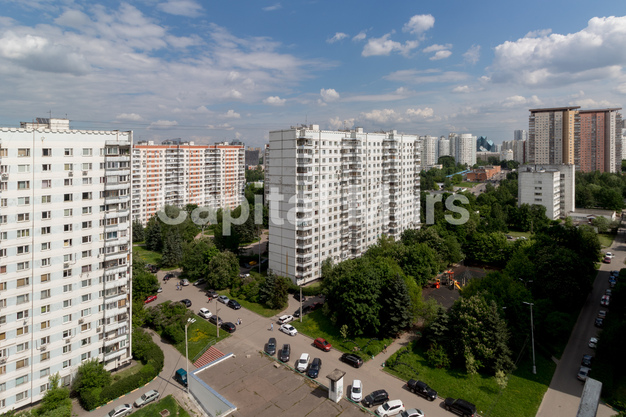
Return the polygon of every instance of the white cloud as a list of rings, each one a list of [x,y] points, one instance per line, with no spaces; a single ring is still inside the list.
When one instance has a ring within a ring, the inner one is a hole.
[[[420,120],[430,119],[434,117],[434,110],[428,106],[422,109],[418,108],[415,109],[411,108],[407,109],[403,112],[399,112],[393,109],[375,109],[368,112],[364,112],[360,114],[360,119],[374,122],[378,124],[408,123]]]
[[[158,120],[158,121],[151,123],[149,129],[152,128],[167,128],[179,125],[177,121],[163,120]]]
[[[523,37],[528,38],[545,37],[552,33],[552,29],[540,29],[542,30],[537,30],[528,32],[528,33]]]
[[[539,37],[525,37],[513,42],[508,41],[495,47],[495,56],[491,69],[493,82],[511,82],[531,86],[557,86],[591,80],[614,79],[622,75],[621,69],[626,63],[626,17],[612,17],[595,17],[589,20],[587,27],[578,32],[565,35],[555,34]]]
[[[223,98],[227,99],[231,99],[238,100],[242,98],[243,97],[242,93],[237,90],[233,89],[231,90],[226,92],[223,96]]]
[[[569,103],[571,105],[575,105],[580,106],[584,109],[610,108],[611,107],[621,107],[621,104],[613,102],[606,100],[596,100],[590,98],[575,100]]]
[[[355,122],[355,118],[342,119],[338,118],[340,117],[330,118],[328,124],[330,128],[335,130],[344,129],[349,129],[353,127]]]
[[[364,31],[362,31],[360,32],[352,38],[352,41],[356,42],[364,40],[366,37],[366,32]]]
[[[500,105],[505,108],[526,107],[533,107],[540,106],[542,103],[540,99],[535,95],[528,98],[519,95],[515,95],[506,98]]]
[[[241,115],[233,110],[231,109],[229,109],[226,113],[222,115],[223,118],[238,119],[242,116]]]
[[[423,49],[422,52],[427,53],[445,50],[447,50],[452,48],[452,44],[438,45],[440,44],[434,44],[430,46]]]
[[[370,38],[362,51],[362,56],[366,57],[371,56],[378,56],[382,55],[387,56],[392,52],[398,52],[405,56],[409,54],[410,51],[418,47],[419,43],[418,41],[408,41],[403,44],[402,43],[390,40],[391,32],[379,38]]]
[[[331,102],[336,101],[340,99],[340,95],[333,89],[324,89],[322,88],[320,92],[321,99],[325,102]]]
[[[408,32],[414,34],[420,34],[428,30],[433,27],[435,22],[435,18],[432,15],[429,14],[425,15],[416,15],[412,16],[410,20],[403,27],[403,32]]]
[[[437,51],[435,55],[429,58],[431,60],[439,60],[447,58],[452,54],[452,52],[447,50],[443,50],[441,51]]]
[[[157,7],[160,10],[166,13],[179,16],[192,17],[196,17],[200,14],[202,10],[202,6],[196,2],[192,0],[168,0],[167,2],[158,4]]]
[[[348,37],[348,35],[342,32],[337,32],[333,37],[326,40],[326,42],[331,44],[339,41],[344,39]]]
[[[454,83],[463,81],[468,78],[468,74],[462,72],[450,71],[443,71],[436,69],[432,69],[428,70],[402,70],[394,72],[384,77],[385,79],[395,81],[418,84],[423,83]]]
[[[468,93],[472,92],[472,89],[468,86],[466,85],[462,85],[464,86],[458,86],[452,89],[452,92],[455,93]]]
[[[626,83],[622,83],[624,84],[620,84],[617,88],[617,90],[619,93],[626,94]]]
[[[129,121],[142,121],[143,119],[140,115],[133,113],[123,113],[116,116],[116,120]]]
[[[433,117],[434,113],[434,109],[427,107],[426,107],[422,109],[419,108],[415,109],[407,109],[406,111],[406,115],[410,118],[416,118],[414,117],[423,118],[429,118]]]
[[[361,113],[361,118],[367,120],[377,123],[381,124],[393,122],[397,122],[400,116],[392,109],[383,109],[381,110],[373,110],[370,112]]]
[[[282,8],[282,6],[280,3],[276,3],[273,5],[262,8],[262,10],[267,11],[273,11],[278,10]]]
[[[286,103],[286,99],[282,99],[278,96],[270,96],[263,100],[263,103],[274,106],[282,106]]]
[[[464,62],[472,65],[477,63],[480,57],[480,52],[481,46],[479,45],[473,45],[463,54]]]

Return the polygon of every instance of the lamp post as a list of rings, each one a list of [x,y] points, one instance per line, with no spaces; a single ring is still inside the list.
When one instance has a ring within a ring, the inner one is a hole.
[[[219,304],[220,303],[216,302],[216,322],[215,320],[217,331],[217,337],[219,340],[219,314],[218,316],[219,310]]]
[[[192,318],[188,318],[187,322],[185,326],[185,332],[186,352],[186,362],[187,382],[187,394],[189,394],[189,374],[188,367],[189,363],[188,354],[188,340],[187,333],[189,325],[193,324],[196,320]]]
[[[534,334],[533,313],[533,303],[525,302],[522,303],[530,306],[531,320],[531,334],[532,348],[533,364],[533,368],[532,370],[533,374],[536,374],[535,356],[534,339]]]

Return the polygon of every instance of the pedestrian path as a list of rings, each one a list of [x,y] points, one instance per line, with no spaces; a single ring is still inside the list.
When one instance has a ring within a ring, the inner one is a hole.
[[[197,368],[199,368],[220,358],[226,355],[212,345],[207,350],[193,365]]]

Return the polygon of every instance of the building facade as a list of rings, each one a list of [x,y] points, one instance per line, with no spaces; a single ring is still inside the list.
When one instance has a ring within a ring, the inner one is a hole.
[[[453,148],[453,155],[457,163],[466,164],[471,167],[476,163],[476,144],[477,140],[476,137],[470,134],[462,134],[458,135],[454,135],[451,141],[451,145]]]
[[[466,174],[466,180],[474,182],[474,181],[478,182],[485,181],[489,180],[501,172],[501,167],[498,165],[489,165],[482,167],[478,168],[471,171]]]
[[[438,157],[445,156],[452,156],[450,144],[450,139],[446,138],[445,136],[441,136],[439,139],[438,148]]]
[[[569,106],[567,107],[536,109],[530,109],[529,124],[529,136],[527,148],[527,160],[529,164],[575,164],[575,131],[578,125],[578,112],[579,106]]]
[[[220,143],[213,145],[196,145],[192,142],[185,142],[178,140],[169,140],[157,145],[153,141],[140,142],[133,146],[133,159],[132,163],[133,173],[132,219],[144,225],[165,205],[183,207],[188,204],[196,204],[201,207],[234,209],[241,204],[245,185],[245,151],[243,145],[233,145],[226,143]]]
[[[420,137],[421,144],[422,150],[421,158],[422,166],[426,169],[430,168],[438,163],[438,155],[439,147],[438,138],[428,135]]]
[[[610,109],[584,110],[579,110],[579,127],[575,149],[575,164],[580,172],[621,172],[622,151],[621,130],[622,118],[619,112],[620,108],[608,108]]]
[[[533,205],[540,205],[546,207],[546,216],[553,220],[566,217],[569,212],[575,211],[575,166],[561,164],[557,165],[541,164],[535,165],[524,165],[519,167],[518,194],[518,205],[526,204]]]
[[[20,128],[0,128],[0,374],[0,411],[23,407],[42,399],[47,389],[50,375],[59,374],[63,385],[69,385],[79,365],[88,359],[99,359],[109,371],[131,361],[131,266],[132,262],[130,209],[132,132],[71,130],[67,119],[37,119],[36,123],[22,123]]]
[[[384,133],[366,133],[360,128],[348,131],[322,131],[317,124],[270,132],[270,151],[266,169],[266,186],[269,190],[269,269],[278,275],[287,276],[299,285],[321,278],[321,265],[327,258],[336,263],[360,256],[384,234],[398,240],[404,230],[419,227],[420,205],[419,187],[420,153],[418,136],[400,134],[395,131]]]
[[[514,130],[514,140],[517,141],[524,141],[528,139],[528,132],[525,130]]]

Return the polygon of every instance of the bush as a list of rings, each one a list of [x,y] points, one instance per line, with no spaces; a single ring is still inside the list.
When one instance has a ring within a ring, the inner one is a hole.
[[[439,368],[448,368],[450,365],[450,361],[446,352],[446,350],[435,342],[431,347],[425,354],[425,355],[428,360],[430,365]]]

